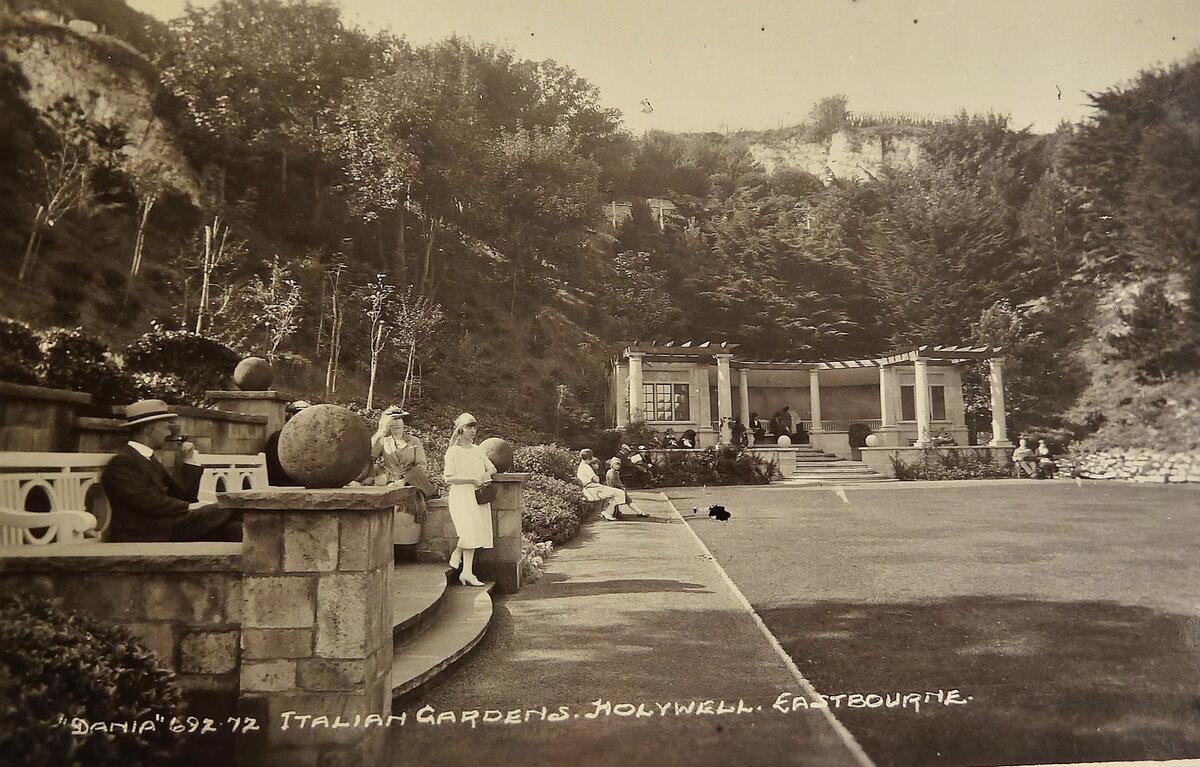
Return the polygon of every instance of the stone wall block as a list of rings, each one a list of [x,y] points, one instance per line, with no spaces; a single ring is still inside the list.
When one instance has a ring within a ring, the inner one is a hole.
[[[301,576],[280,576],[276,577],[248,577],[243,580],[243,628],[305,628],[314,626],[317,591],[314,579]]]
[[[332,658],[357,658],[366,657],[368,649],[367,629],[368,625],[368,605],[367,598],[369,575],[365,573],[340,573],[323,576],[320,580],[317,590],[316,641],[315,650],[317,657]]]
[[[374,568],[383,567],[394,561],[393,536],[393,511],[389,509],[382,512],[371,512],[369,521],[372,546],[370,560],[370,567]]]
[[[497,537],[513,537],[520,538],[522,531],[522,518],[519,509],[504,509],[497,512],[496,529],[495,530]]]
[[[241,578],[235,577],[225,578],[223,587],[225,595],[224,612],[225,621],[231,624],[240,624],[242,620],[243,599]]]
[[[301,689],[317,691],[334,691],[338,690],[353,691],[362,688],[368,681],[367,674],[368,660],[356,660],[312,658],[299,661],[297,665],[297,680]]]
[[[363,515],[342,515],[339,522],[340,532],[338,558],[338,571],[362,571],[369,568],[372,551],[373,541],[370,535],[370,519]]]
[[[223,674],[236,670],[238,663],[238,631],[223,631],[221,632],[197,632],[185,635],[180,642],[180,671],[185,673],[204,674]]]
[[[242,658],[250,660],[308,658],[313,656],[313,643],[314,631],[310,628],[298,628],[294,629],[243,629],[241,638]]]
[[[147,622],[145,623],[132,623],[124,625],[137,640],[141,644],[154,653],[162,662],[163,668],[174,671],[179,669],[179,665],[174,627],[170,622]]]
[[[331,514],[307,513],[285,515],[283,546],[283,568],[289,572],[328,572],[337,569],[339,539],[338,518]]]
[[[104,588],[96,588],[92,579],[56,579],[56,596],[61,596],[68,605],[86,607],[91,614],[100,615],[111,621],[136,621],[143,618],[158,618],[151,611],[145,593],[149,583],[143,578],[136,575],[120,573],[105,577]]]
[[[243,549],[242,560],[244,573],[272,573],[281,571],[283,560],[283,538],[284,524],[283,515],[272,513],[260,513],[248,511],[243,516]]]
[[[242,691],[255,692],[281,692],[294,689],[296,685],[296,676],[297,662],[292,660],[275,660],[271,661],[243,661],[241,669],[240,682]],[[271,726],[276,726],[276,722],[270,722]]]
[[[192,624],[216,624],[225,622],[225,591],[221,586],[221,579],[214,577],[189,575],[168,579],[154,579],[145,583],[143,594],[146,616],[153,620],[182,620]]]

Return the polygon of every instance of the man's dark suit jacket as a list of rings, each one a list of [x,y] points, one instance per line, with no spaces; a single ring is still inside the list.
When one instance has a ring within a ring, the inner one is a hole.
[[[109,502],[112,513],[109,538],[113,541],[170,541],[173,527],[186,517],[189,503],[196,501],[203,470],[198,466],[184,464],[182,469],[188,488],[181,486],[157,460],[148,460],[127,444],[119,449],[101,473],[101,482]]]

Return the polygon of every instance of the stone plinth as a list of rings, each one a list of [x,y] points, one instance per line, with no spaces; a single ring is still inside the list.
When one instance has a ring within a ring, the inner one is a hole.
[[[282,428],[285,421],[285,410],[291,399],[287,394],[274,390],[263,391],[206,391],[205,396],[216,409],[237,413],[266,416],[266,434],[270,435]]]
[[[238,740],[237,762],[242,765],[341,764],[387,764],[387,729],[382,727],[281,728],[285,711],[348,722],[374,714],[386,721],[391,712],[390,677],[392,641],[393,508],[406,503],[413,487],[358,487],[331,489],[276,488],[218,494],[220,506],[243,512],[242,620],[239,710],[242,716],[256,717],[263,730]]]
[[[88,407],[92,400],[92,395],[73,391],[0,382],[0,451],[71,452],[76,451],[75,420],[78,412]]]
[[[497,498],[491,503],[494,539],[493,548],[479,550],[475,564],[475,573],[480,579],[495,581],[498,590],[503,593],[515,593],[521,588],[522,526],[522,501],[523,485],[530,475],[526,473],[499,473],[493,478],[497,486]],[[428,501],[428,516],[422,527],[421,541],[415,546],[415,556],[419,561],[434,562],[446,562],[457,543],[458,537],[449,513],[447,498]]]

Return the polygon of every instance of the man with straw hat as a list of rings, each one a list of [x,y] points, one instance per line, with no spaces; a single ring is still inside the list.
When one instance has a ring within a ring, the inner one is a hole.
[[[186,488],[180,485],[159,461],[154,452],[162,448],[171,433],[171,421],[177,417],[162,400],[142,400],[127,406],[125,426],[130,435],[129,441],[118,450],[102,472],[101,481],[112,511],[110,535],[112,541],[140,541],[155,542],[178,541],[241,541],[241,522],[231,511],[195,502],[202,472],[196,460],[194,445],[184,442],[180,451]]]

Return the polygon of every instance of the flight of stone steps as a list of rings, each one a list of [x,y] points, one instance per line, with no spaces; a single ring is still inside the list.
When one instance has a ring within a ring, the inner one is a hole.
[[[406,562],[396,562],[392,583],[393,623],[392,698],[397,704],[413,699],[416,693],[440,674],[463,659],[483,638],[491,622],[493,607],[491,594],[494,584],[490,582],[483,588],[460,586],[457,581],[457,574],[444,565]]]
[[[807,445],[794,446],[796,457],[796,467],[792,474],[777,484],[796,485],[831,485],[894,482],[897,481],[871,470],[864,462],[848,460],[815,449]]]

